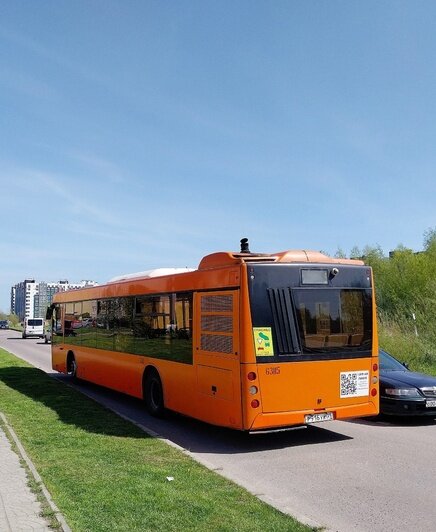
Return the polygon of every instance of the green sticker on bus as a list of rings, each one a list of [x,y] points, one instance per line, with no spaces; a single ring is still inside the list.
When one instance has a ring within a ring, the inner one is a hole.
[[[274,356],[274,352],[272,340],[272,331],[271,327],[253,327],[253,332],[256,356]]]

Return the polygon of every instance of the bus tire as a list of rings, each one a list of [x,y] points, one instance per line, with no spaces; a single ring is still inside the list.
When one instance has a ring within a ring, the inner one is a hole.
[[[161,380],[158,373],[155,369],[147,371],[144,382],[144,400],[147,411],[154,417],[163,417],[165,413],[163,390]]]
[[[68,375],[74,380],[78,379],[77,378],[77,365],[74,354],[70,351],[67,356],[67,375]]]

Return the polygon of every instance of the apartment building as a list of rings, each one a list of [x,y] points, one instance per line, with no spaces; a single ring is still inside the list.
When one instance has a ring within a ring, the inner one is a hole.
[[[38,290],[38,286],[34,279],[29,278],[15,285],[11,290],[11,312],[17,315],[23,321],[25,317],[34,317],[34,306],[35,296]]]
[[[34,279],[27,279],[11,287],[11,312],[17,315],[22,322],[26,318],[36,318],[38,317],[45,318],[47,307],[51,304],[54,294],[61,291],[72,290],[97,285],[96,281],[84,280],[78,283],[69,283],[68,280],[61,280],[57,282],[48,282],[42,281],[37,283]]]

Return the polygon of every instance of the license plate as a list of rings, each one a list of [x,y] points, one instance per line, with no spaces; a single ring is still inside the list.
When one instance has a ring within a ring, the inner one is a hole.
[[[436,400],[427,400],[426,403],[426,407],[428,408],[432,408],[436,407]]]
[[[305,423],[314,423],[332,420],[334,419],[333,412],[326,412],[324,413],[313,414],[307,415],[305,417]]]

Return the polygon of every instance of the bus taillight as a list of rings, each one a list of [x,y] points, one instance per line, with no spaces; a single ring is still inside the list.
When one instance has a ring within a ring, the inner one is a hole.
[[[375,363],[373,365],[373,370],[374,372],[378,370],[378,365],[379,364]]]
[[[374,397],[377,395],[377,389],[373,388],[371,391],[371,396]]]
[[[256,380],[257,376],[255,372],[249,372],[247,376],[247,377],[249,381],[253,381]]]
[[[251,401],[251,407],[254,408],[258,408],[260,404],[260,402],[256,399],[255,399]]]

